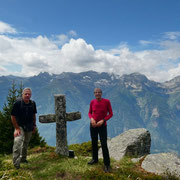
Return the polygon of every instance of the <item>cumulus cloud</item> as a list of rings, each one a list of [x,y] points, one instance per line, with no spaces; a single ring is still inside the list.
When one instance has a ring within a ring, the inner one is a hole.
[[[70,30],[68,33],[70,36],[75,37],[77,36],[77,34],[74,30]]]
[[[68,42],[72,37],[76,37],[77,35],[77,33],[75,31],[71,30],[66,34],[60,34],[55,36],[54,42],[56,42],[56,44],[61,46]]]
[[[13,34],[17,33],[16,32],[15,28],[11,27],[12,26],[8,24],[1,21],[0,22],[0,34],[8,33]]]
[[[165,32],[164,35],[165,38],[169,39],[174,40],[180,37],[180,32]]]
[[[168,73],[170,74],[171,78],[176,77],[174,76],[180,75],[180,63],[178,63],[178,64],[175,68],[169,69],[169,72]]]
[[[135,72],[139,72],[147,76],[149,79],[161,82],[169,80],[180,74],[180,43],[177,39],[172,41],[172,38],[155,42],[151,42],[151,44],[155,43],[158,47],[158,49],[148,48],[149,41],[142,41],[142,43],[147,44],[146,49],[134,52],[129,48],[127,44],[122,44],[115,48],[107,50],[99,49],[95,49],[92,44],[88,44],[84,39],[80,38],[75,39],[73,36],[77,35],[75,31],[71,31],[66,34],[62,34],[53,38],[49,38],[45,36],[38,36],[34,38],[26,37],[11,37],[5,34],[6,33],[0,35],[0,75],[7,75],[11,74],[21,76],[31,76],[39,74],[41,72],[46,72],[58,74],[64,72],[79,72],[91,70],[102,72],[114,73],[119,75],[128,74]],[[59,45],[61,40],[61,46]]]

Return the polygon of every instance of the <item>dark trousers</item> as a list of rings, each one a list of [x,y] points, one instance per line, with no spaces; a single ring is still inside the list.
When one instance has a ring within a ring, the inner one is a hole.
[[[90,124],[90,131],[92,143],[92,156],[95,161],[98,161],[98,133],[99,135],[101,144],[103,155],[104,164],[107,166],[111,165],[110,164],[109,151],[107,145],[107,126],[103,125],[101,127],[97,127],[93,128]]]

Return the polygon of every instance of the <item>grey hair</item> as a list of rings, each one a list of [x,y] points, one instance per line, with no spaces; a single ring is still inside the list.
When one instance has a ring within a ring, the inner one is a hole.
[[[97,90],[100,90],[101,94],[102,92],[101,88],[96,88],[95,87],[94,92]]]
[[[25,88],[24,88],[22,93],[23,95],[24,91],[29,90],[31,93],[32,95],[32,91],[31,88],[27,87]]]

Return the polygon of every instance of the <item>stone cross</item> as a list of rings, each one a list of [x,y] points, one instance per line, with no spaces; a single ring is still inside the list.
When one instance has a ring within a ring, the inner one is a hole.
[[[39,117],[39,122],[44,123],[49,123],[56,122],[56,153],[59,154],[67,156],[69,156],[69,152],[67,142],[67,132],[66,121],[72,121],[77,120],[81,118],[81,114],[80,112],[76,112],[66,113],[66,102],[65,95],[57,94],[55,96],[54,94],[55,102],[55,114],[41,115]]]

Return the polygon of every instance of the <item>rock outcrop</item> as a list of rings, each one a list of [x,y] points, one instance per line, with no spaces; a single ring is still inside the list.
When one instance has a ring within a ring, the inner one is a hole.
[[[161,174],[161,175],[165,174],[175,175],[175,176],[180,178],[180,159],[176,154],[168,153],[161,153],[157,154],[151,154],[146,156],[142,163],[141,167],[145,170],[149,172],[151,172],[157,174]]]
[[[129,156],[135,156],[139,157],[150,153],[151,138],[150,135],[149,131],[143,128],[139,128],[137,129],[131,129],[115,137],[110,140],[108,140],[108,144],[110,156],[116,160],[121,160],[124,156],[128,155]],[[100,148],[99,155],[101,158],[102,156],[102,151]]]
[[[120,160],[125,156],[135,156],[140,158],[133,158],[132,160],[133,162],[142,161],[141,167],[146,171],[149,172],[166,176],[171,175],[176,177],[180,179],[180,158],[178,155],[171,153],[166,153],[150,154],[151,138],[150,132],[143,128],[140,128],[136,129],[131,129],[109,140],[108,139],[108,144],[110,156],[112,158],[119,161]],[[99,156],[102,157],[102,151],[100,148],[99,152]]]

